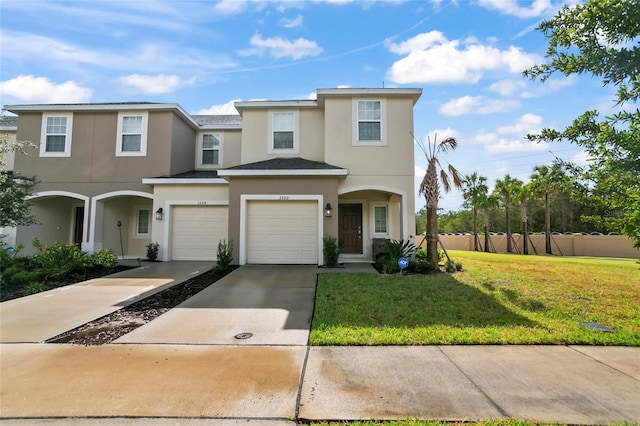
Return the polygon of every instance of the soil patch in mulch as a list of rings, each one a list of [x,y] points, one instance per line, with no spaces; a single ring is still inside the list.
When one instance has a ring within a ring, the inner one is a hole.
[[[132,269],[138,266],[118,265],[114,268],[98,267],[92,267],[81,273],[73,274],[60,280],[43,281],[42,291],[46,291],[61,287],[63,287],[81,282]],[[0,287],[0,302],[6,301],[30,295],[36,293],[30,293],[27,285],[23,284],[12,284],[3,282]]]
[[[222,273],[211,270],[125,307],[117,311],[47,340],[46,343],[66,343],[82,345],[101,345],[109,343],[118,338],[123,336],[163,314],[211,285],[235,269],[235,267],[230,267],[227,271]]]

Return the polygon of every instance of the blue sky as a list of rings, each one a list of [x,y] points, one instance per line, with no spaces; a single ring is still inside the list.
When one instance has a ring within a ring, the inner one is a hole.
[[[134,0],[125,1],[59,1],[3,0],[0,4],[0,104],[145,101],[178,103],[190,113],[234,113],[234,100],[271,99],[306,99],[313,96],[317,88],[354,87],[419,87],[424,93],[415,108],[415,135],[417,139],[457,137],[459,149],[442,157],[443,164],[451,163],[465,175],[475,171],[488,178],[490,185],[507,173],[526,181],[535,165],[552,163],[554,156],[584,164],[586,157],[579,147],[567,144],[539,145],[526,142],[525,135],[547,127],[562,127],[589,108],[606,113],[613,111],[613,89],[603,88],[599,80],[586,75],[568,79],[558,74],[543,84],[523,79],[522,70],[543,61],[547,45],[544,35],[534,29],[542,19],[549,18],[565,3],[551,0],[518,1],[514,0],[364,1],[337,0],[293,1],[253,1],[231,0],[201,2]],[[459,210],[463,200],[459,190],[443,196],[439,206],[446,210]],[[425,169],[424,154],[416,147],[416,183],[421,179]],[[425,204],[417,197],[416,209]]]

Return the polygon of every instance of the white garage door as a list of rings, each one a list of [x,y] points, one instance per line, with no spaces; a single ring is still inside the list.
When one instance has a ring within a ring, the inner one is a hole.
[[[228,231],[228,208],[224,206],[175,206],[172,210],[172,260],[217,260],[217,247],[220,239],[227,239]]]
[[[247,262],[261,264],[318,264],[318,201],[249,201],[247,208]]]

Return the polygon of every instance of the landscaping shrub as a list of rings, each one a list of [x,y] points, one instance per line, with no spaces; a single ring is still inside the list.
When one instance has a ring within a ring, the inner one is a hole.
[[[3,242],[0,241],[0,272],[12,266],[18,257],[17,256],[23,247],[19,245],[15,247],[10,250],[8,246]]]
[[[29,295],[38,293],[44,291],[44,287],[42,283],[40,282],[31,282],[27,287],[25,291],[25,293]]]
[[[42,278],[42,273],[39,271],[34,271],[20,270],[11,276],[10,280],[11,284],[16,285],[26,285],[38,281]]]
[[[375,268],[379,271],[385,274],[394,274],[400,271],[400,267],[398,265],[397,259],[393,259],[386,255],[382,255],[377,258],[375,264]]]
[[[325,267],[334,268],[338,266],[339,260],[339,256],[342,250],[342,248],[336,237],[327,235],[323,239],[323,245],[324,263]]]
[[[146,246],[147,251],[146,256],[148,261],[153,262],[157,261],[159,252],[159,243],[155,242],[152,242]]]
[[[219,241],[217,249],[217,262],[213,272],[222,273],[227,271],[233,260],[233,240],[231,239],[228,241],[225,239]]]
[[[115,252],[111,249],[102,248],[90,256],[90,261],[93,265],[107,268],[111,269],[116,267],[118,262],[118,258]]]
[[[74,245],[50,245],[44,247],[41,254],[35,255],[33,258],[35,263],[41,267],[44,273],[44,278],[51,278],[56,277],[60,278],[65,277],[76,271],[86,269],[91,263],[87,254]]]
[[[416,247],[410,240],[402,241],[395,240],[391,240],[386,243],[387,254],[390,258],[396,261],[402,257],[408,258],[412,257],[416,251]]]

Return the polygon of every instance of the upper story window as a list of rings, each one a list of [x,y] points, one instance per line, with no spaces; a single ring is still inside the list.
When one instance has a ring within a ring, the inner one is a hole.
[[[222,155],[223,133],[206,133],[201,135],[199,142],[199,151],[198,166],[202,167],[213,166],[217,166],[221,165],[222,159]]]
[[[382,100],[356,100],[354,103],[354,127],[355,143],[359,145],[375,145],[386,144],[385,105]]]
[[[122,113],[118,113],[118,126],[116,156],[145,156],[147,147],[147,132],[148,112]]]
[[[71,140],[73,116],[71,113],[66,114],[43,114],[42,131],[40,149],[40,156],[61,157],[69,157],[71,154]]]
[[[298,134],[297,130],[298,126],[297,114],[294,112],[273,112],[271,117],[270,130],[271,135],[270,142],[269,152],[273,152],[276,151],[281,152],[298,153]]]

